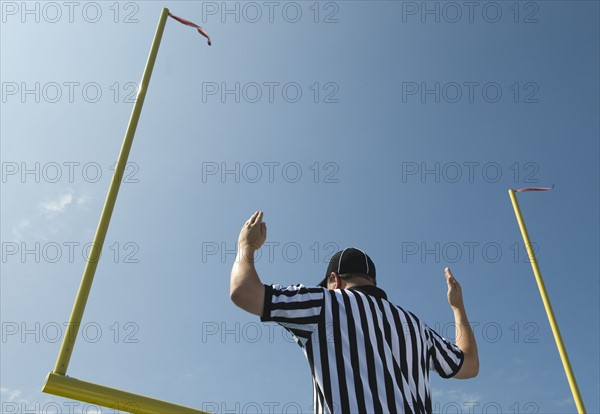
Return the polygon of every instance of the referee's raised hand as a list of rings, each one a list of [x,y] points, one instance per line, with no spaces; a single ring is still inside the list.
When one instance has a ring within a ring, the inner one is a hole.
[[[256,211],[244,224],[240,232],[238,239],[238,248],[245,250],[255,251],[259,249],[265,241],[267,232],[266,225],[263,221],[263,211]]]
[[[452,308],[463,309],[464,307],[462,291],[461,285],[458,282],[453,275],[449,267],[445,267],[445,275],[448,288],[448,302]]]

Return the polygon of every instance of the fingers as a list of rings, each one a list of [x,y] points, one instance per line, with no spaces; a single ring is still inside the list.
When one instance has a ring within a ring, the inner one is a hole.
[[[449,267],[446,267],[444,270],[446,279],[449,285],[453,285],[458,284],[457,280],[456,280],[451,271]]]
[[[248,229],[245,231],[254,231],[253,229],[257,226],[258,233],[266,237],[266,223],[262,221],[264,214],[262,211],[255,211],[252,215],[245,223],[244,228]]]
[[[266,239],[266,232],[267,234],[266,224],[262,220],[264,215],[262,211],[255,211],[248,219],[243,226],[238,237],[238,242],[240,246],[249,247],[255,250],[261,247]]]
[[[263,217],[263,212],[261,211],[257,211],[252,214],[252,215],[246,222],[245,224],[251,226],[261,222]]]

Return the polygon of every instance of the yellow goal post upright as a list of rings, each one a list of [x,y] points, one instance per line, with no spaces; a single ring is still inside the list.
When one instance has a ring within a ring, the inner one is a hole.
[[[527,191],[540,191],[549,190],[552,188],[525,188],[518,190],[508,189],[508,191],[525,246],[545,309],[554,337],[570,388],[579,414],[585,414],[586,412],[575,377],[573,373],[566,349],[564,345],[557,321],[556,321],[550,300],[546,290],[542,276],[538,266],[537,259],[526,228],[516,196],[516,192]]]
[[[117,389],[80,380],[67,376],[67,370],[92,284],[96,269],[128,158],[157,55],[167,19],[170,16],[189,25],[194,25],[170,14],[168,8],[163,8],[156,31],[127,129],[115,169],[88,258],[63,340],[54,369],[47,375],[42,391],[46,393],[118,410],[139,414],[209,414],[203,411]],[[197,27],[200,33],[207,36]]]

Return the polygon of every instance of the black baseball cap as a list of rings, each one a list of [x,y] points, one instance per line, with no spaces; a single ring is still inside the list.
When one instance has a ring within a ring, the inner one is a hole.
[[[327,279],[332,271],[339,274],[356,273],[366,274],[374,279],[376,278],[376,270],[373,262],[368,255],[359,249],[352,247],[350,247],[336,253],[331,257],[324,279],[317,285],[323,287],[327,287]]]

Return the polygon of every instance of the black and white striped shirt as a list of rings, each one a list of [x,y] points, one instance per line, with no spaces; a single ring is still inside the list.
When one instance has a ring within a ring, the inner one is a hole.
[[[265,301],[262,321],[277,322],[291,332],[307,357],[312,372],[314,392],[314,413],[430,413],[432,409],[429,381],[429,370],[435,370],[441,377],[450,378],[458,372],[465,358],[461,350],[420,321],[415,315],[388,301],[384,291],[374,286],[359,286],[348,289],[327,290],[321,287],[308,288],[302,285],[283,286],[279,285],[265,285]]]

